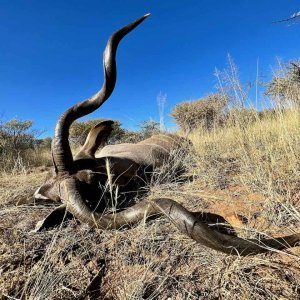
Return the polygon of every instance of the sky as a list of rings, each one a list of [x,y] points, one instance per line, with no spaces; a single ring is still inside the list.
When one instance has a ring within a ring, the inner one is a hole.
[[[137,129],[141,121],[150,119],[159,120],[157,97],[160,93],[167,95],[164,114],[167,127],[171,129],[174,125],[169,115],[174,105],[184,101],[198,99],[216,90],[217,81],[213,74],[216,67],[221,70],[227,67],[226,58],[228,54],[232,56],[239,69],[241,80],[245,82],[255,80],[257,71],[257,63],[259,59],[259,74],[265,78],[270,77],[277,63],[277,58],[286,61],[300,57],[300,25],[288,26],[284,23],[274,24],[274,21],[283,19],[300,10],[300,3],[296,0],[162,0],[88,0],[82,1],[72,0],[13,0],[0,0],[0,120],[4,121],[15,117],[24,120],[33,120],[35,128],[43,131],[43,136],[52,136],[57,119],[67,108],[97,92],[102,85],[103,76],[102,63],[102,54],[108,38],[111,33],[146,13],[152,13],[149,18],[122,40],[117,52],[118,79],[113,95],[95,112],[84,119],[102,118],[117,119],[128,129]]]

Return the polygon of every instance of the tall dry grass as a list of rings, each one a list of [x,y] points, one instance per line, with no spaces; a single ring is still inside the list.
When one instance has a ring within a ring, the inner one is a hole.
[[[281,110],[277,109],[271,114],[267,114],[261,117],[261,113],[257,112],[255,120],[248,121],[242,118],[233,126],[219,127],[209,131],[203,131],[200,127],[189,135],[199,156],[197,162],[199,176],[208,187],[225,189],[232,185],[241,185],[247,187],[250,191],[260,193],[268,200],[266,206],[267,210],[285,211],[285,217],[279,214],[276,216],[287,222],[300,220],[300,216],[295,208],[300,208],[299,198],[300,172],[299,164],[300,158],[300,113],[297,109]]]
[[[163,219],[142,222],[130,230],[112,231],[92,229],[73,220],[58,228],[39,233],[30,233],[36,223],[48,214],[52,208],[26,205],[15,207],[14,197],[24,197],[26,190],[32,190],[42,182],[45,173],[22,175],[13,176],[8,174],[0,187],[2,192],[0,216],[0,299],[181,299],[240,299],[300,299],[300,265],[299,248],[248,257],[229,256],[207,248],[180,234],[168,220]],[[287,234],[299,224],[299,192],[300,174],[299,169],[300,129],[298,108],[291,108],[287,110],[278,109],[271,113],[262,114],[254,110],[249,118],[240,113],[233,116],[234,122],[222,127],[210,128],[209,132],[200,127],[188,135],[196,150],[191,152],[187,160],[182,160],[182,153],[177,153],[161,172],[157,173],[148,186],[151,197],[171,197],[193,211],[216,211],[223,215],[230,210],[241,209],[240,204],[247,206],[247,200],[237,201],[243,196],[257,194],[261,195],[260,219],[266,223],[246,223],[245,230],[251,232],[247,236],[262,232],[273,235],[277,229],[282,229]],[[174,176],[183,164],[189,176],[178,182]],[[234,187],[243,188],[243,195],[237,197]],[[16,186],[21,187],[17,196]]]
[[[2,206],[0,214],[0,287],[2,299],[133,299],[195,299],[298,299],[300,291],[300,260],[297,252],[280,252],[248,257],[228,256],[205,247],[184,236],[180,235],[168,220],[162,219],[142,222],[130,230],[124,231],[109,231],[92,229],[73,220],[58,228],[39,233],[30,233],[36,223],[49,213],[53,208],[24,205],[16,207],[11,201]],[[208,132],[201,129],[195,130],[189,137],[194,144],[195,152],[189,154],[193,157],[183,161],[181,152],[175,153],[169,165],[171,169],[166,168],[150,182],[149,190],[152,197],[165,196],[175,199],[190,209],[197,211],[205,210],[211,197],[216,197],[215,206],[227,205],[226,200],[217,198],[217,194],[227,190],[233,185],[242,185],[252,192],[257,191],[266,197],[264,219],[269,218],[269,227],[274,222],[284,223],[279,218],[277,206],[280,202],[280,211],[285,220],[297,195],[297,183],[299,179],[297,162],[299,145],[299,113],[295,110],[276,113],[262,119],[258,117],[250,122],[235,122],[234,126],[223,128],[216,128]],[[16,176],[10,175],[6,175],[2,190],[10,190],[3,199],[16,196],[16,185],[22,187],[19,197],[24,197],[24,191],[37,186],[42,180],[46,173]],[[194,175],[194,180],[180,182],[173,180],[178,169],[182,169],[182,163],[187,169],[188,173]],[[295,221],[297,213],[290,213]],[[229,199],[235,197],[228,191]],[[251,229],[261,231],[260,226]],[[289,208],[284,211],[283,205]]]
[[[51,156],[50,149],[36,148],[38,149],[27,149],[21,152],[17,153],[17,154],[11,151],[3,151],[1,154],[0,170],[0,174],[4,175],[7,174],[17,174],[21,173],[25,174],[29,172],[32,168],[36,167],[40,167],[42,166],[47,167],[52,165],[52,160]]]

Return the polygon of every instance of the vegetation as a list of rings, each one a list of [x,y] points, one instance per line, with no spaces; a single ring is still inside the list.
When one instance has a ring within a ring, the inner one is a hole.
[[[31,206],[33,192],[44,180],[46,171],[36,171],[29,174],[3,175],[0,182],[0,288],[3,299],[11,297],[15,299],[228,299],[299,299],[300,283],[300,246],[288,251],[279,251],[250,257],[228,256],[206,248],[181,235],[168,221],[163,219],[141,224],[129,230],[115,231],[93,230],[72,220],[65,226],[37,234],[30,233],[36,222],[49,213],[52,208]],[[175,107],[173,114],[181,129],[187,131],[194,148],[187,160],[182,161],[180,153],[174,154],[173,161],[184,163],[187,170],[184,182],[179,182],[163,174],[168,180],[158,180],[150,184],[148,197],[166,197],[174,199],[193,211],[214,213],[222,216],[233,225],[238,236],[260,238],[261,234],[273,236],[279,236],[293,232],[300,232],[300,203],[299,188],[300,184],[299,153],[300,144],[299,105],[289,105],[298,97],[299,89],[289,87],[296,83],[289,71],[281,79],[287,83],[284,89],[272,89],[276,76],[267,86],[267,92],[274,107],[261,111],[246,106],[247,91],[243,91],[236,72],[227,72],[235,76],[230,90],[229,80],[222,84],[224,93],[212,95],[201,100],[180,104]],[[151,121],[143,124],[138,132],[124,131],[118,141],[137,141],[159,130],[157,123]],[[233,96],[232,89],[239,90],[239,101]],[[283,105],[277,105],[279,96]],[[16,202],[23,206],[15,206]]]
[[[33,122],[29,120],[24,121],[16,119],[11,120],[0,124],[0,172],[11,173],[15,174],[19,172],[28,173],[33,167],[44,166],[50,166],[52,162],[50,153],[52,138],[48,137],[41,139],[38,138],[39,132],[33,129]],[[135,131],[128,130],[121,128],[121,123],[118,121],[114,121],[114,128],[108,141],[108,144],[127,143],[135,143],[140,141],[160,132],[159,123],[152,120],[142,122],[139,126],[139,130]],[[72,147],[74,151],[83,145],[91,128],[103,120],[104,119],[96,119],[94,120],[88,120],[80,122],[74,122],[71,127],[70,132],[70,139]]]
[[[49,139],[39,140],[37,138],[38,132],[32,129],[33,122],[29,120],[24,121],[16,119],[12,119],[12,120],[5,122],[0,125],[0,171],[9,172],[14,172],[25,171],[31,166],[44,165],[42,164],[48,165],[50,162],[49,158],[50,144],[51,143]]]
[[[141,140],[146,139],[150,137],[155,134],[157,134],[161,132],[160,129],[160,124],[157,122],[150,119],[151,120],[145,121],[144,121],[139,125],[140,129],[139,132]]]
[[[201,127],[207,130],[211,130],[216,126],[218,126],[222,124],[224,120],[224,110],[227,103],[227,97],[222,94],[218,94],[209,95],[201,99],[194,101],[189,101],[177,104],[172,111],[171,114],[174,118],[178,126],[185,131],[190,131],[197,128]]]
[[[93,127],[102,121],[104,120],[102,119],[92,119],[94,120],[89,120],[78,122],[80,121],[75,121],[72,125],[70,131],[70,141],[72,145],[76,147],[77,146],[83,145],[90,130]],[[109,139],[108,142],[110,144],[120,143],[126,131],[125,130],[121,128],[121,123],[118,121],[114,121],[113,130]]]
[[[273,77],[271,81],[267,85],[267,95],[271,96],[277,105],[284,107],[289,107],[293,106],[300,107],[300,61],[295,61],[288,64],[284,64]]]

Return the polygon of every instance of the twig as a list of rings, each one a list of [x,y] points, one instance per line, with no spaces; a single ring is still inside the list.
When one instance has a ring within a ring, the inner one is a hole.
[[[300,12],[296,12],[298,13],[295,13],[289,17],[289,18],[273,22],[273,23],[277,23],[288,22],[299,17],[300,17]]]

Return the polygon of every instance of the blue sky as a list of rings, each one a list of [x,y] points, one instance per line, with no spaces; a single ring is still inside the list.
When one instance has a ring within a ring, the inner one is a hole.
[[[167,125],[172,126],[168,113],[176,103],[199,98],[215,90],[216,80],[213,75],[215,67],[222,69],[226,67],[226,57],[229,52],[237,63],[243,81],[255,80],[258,56],[260,63],[260,73],[267,78],[271,73],[271,67],[276,65],[276,56],[284,60],[299,58],[300,48],[300,24],[289,27],[285,24],[272,24],[273,21],[284,18],[300,10],[299,0],[218,0],[166,0],[162,1],[130,0],[89,0],[83,1],[67,0],[26,0],[0,1],[0,119],[7,120],[15,117],[34,120],[35,128],[45,130],[44,136],[51,136],[58,117],[67,108],[93,94],[101,87],[103,78],[102,63],[102,53],[109,35],[118,28],[149,12],[151,16],[133,32],[122,41],[118,50],[118,80],[114,93],[105,104],[87,118],[110,118],[120,120],[125,128],[136,129],[139,123],[150,118],[159,120],[156,97],[160,92],[168,94],[165,110]]]

